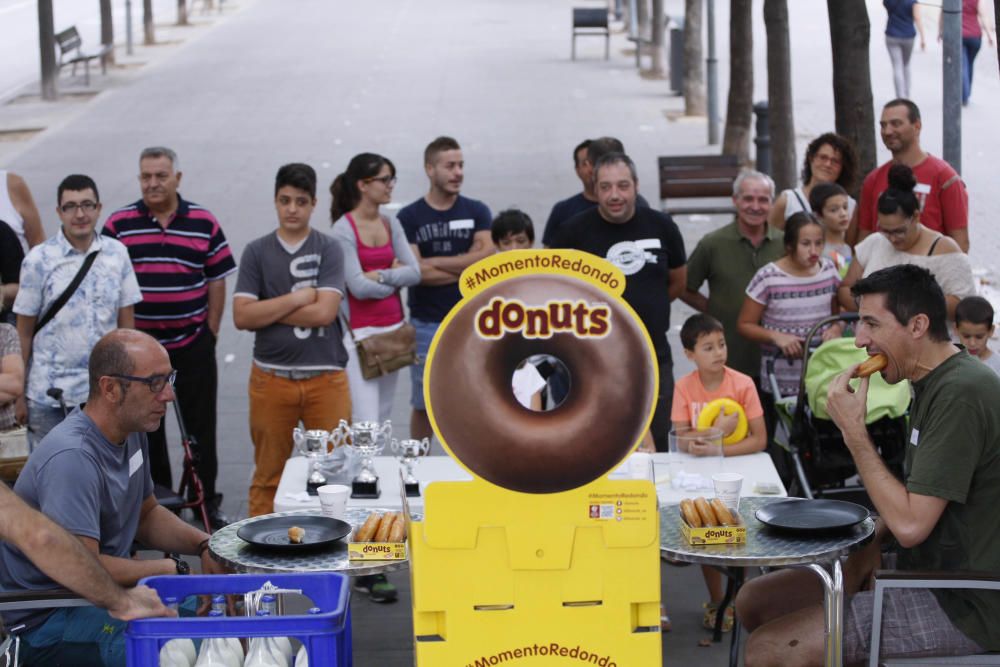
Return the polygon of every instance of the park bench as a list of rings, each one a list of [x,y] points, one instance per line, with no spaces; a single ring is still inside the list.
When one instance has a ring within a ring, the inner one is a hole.
[[[673,215],[704,214],[728,214],[736,212],[731,200],[733,193],[733,184],[741,169],[736,155],[686,155],[659,157],[658,162],[661,204],[663,210]],[[689,206],[677,207],[675,201],[681,199],[719,199],[724,198],[728,201],[724,204],[699,203]]]
[[[576,40],[578,36],[584,36],[589,35],[605,37],[605,60],[609,60],[609,47],[610,33],[607,8],[572,8],[572,36],[571,59],[575,61],[576,53]]]
[[[75,76],[77,64],[83,63],[85,68],[85,85],[89,86],[89,61],[100,58],[102,74],[106,74],[106,57],[113,49],[113,44],[103,44],[95,51],[82,51],[82,40],[75,25],[58,33],[55,37],[60,53],[59,66],[60,70],[67,65],[72,65],[72,75]]]

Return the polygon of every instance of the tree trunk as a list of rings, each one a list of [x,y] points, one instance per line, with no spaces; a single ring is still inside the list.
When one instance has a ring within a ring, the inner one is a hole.
[[[155,38],[153,12],[153,4],[152,0],[143,0],[143,17],[144,45],[150,45],[155,44]]]
[[[706,96],[703,64],[702,33],[702,0],[685,0],[684,49],[684,80],[685,114],[691,116],[706,116]]]
[[[55,55],[56,46],[55,37],[53,4],[52,0],[37,0],[37,12],[39,24],[40,65],[41,71],[41,96],[43,100],[54,101],[58,98],[57,81],[59,70]]]
[[[182,26],[189,25],[188,16],[187,0],[177,0],[177,25]]]
[[[730,0],[730,77],[727,108],[722,150],[722,154],[732,154],[737,156],[741,164],[749,164],[749,150],[752,131],[753,77],[752,0]]]
[[[666,73],[665,28],[664,0],[652,0],[650,71],[651,76],[658,78],[664,78]]]
[[[998,65],[1000,65],[1000,0],[994,0],[995,25],[996,45],[998,56]]]
[[[797,169],[794,138],[793,106],[792,102],[789,28],[787,0],[764,0],[764,19],[767,36],[768,91],[770,112],[769,123],[772,145],[772,176],[779,191],[795,187],[797,183]]]
[[[650,21],[649,0],[636,0],[636,10],[637,30],[638,36],[643,39],[647,39],[650,32]]]
[[[111,0],[100,0],[101,40],[102,45],[110,45],[113,47],[114,41],[114,30]],[[105,65],[114,65],[115,61],[115,56],[114,49],[112,48],[104,58]]]
[[[875,123],[869,61],[870,26],[864,0],[827,0],[833,59],[833,85],[836,132],[854,143],[858,156],[858,182],[851,184],[852,194],[857,198],[863,176],[876,167],[876,152]]]

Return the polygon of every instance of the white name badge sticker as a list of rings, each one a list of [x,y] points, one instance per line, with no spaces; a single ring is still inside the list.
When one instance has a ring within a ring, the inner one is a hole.
[[[917,183],[914,187],[914,192],[918,194],[925,195],[930,194],[931,190],[931,185],[924,183]]]
[[[474,219],[459,219],[449,221],[449,229],[453,231],[457,230],[474,229]]]
[[[132,456],[129,461],[129,477],[133,476],[138,471],[142,468],[143,460],[142,450],[137,450]]]
[[[657,238],[652,238],[650,239],[641,239],[634,242],[636,246],[644,250],[659,249],[662,247],[661,240]]]
[[[911,431],[910,439],[910,443],[914,446],[918,446],[919,437],[919,433],[918,429],[914,428]]]

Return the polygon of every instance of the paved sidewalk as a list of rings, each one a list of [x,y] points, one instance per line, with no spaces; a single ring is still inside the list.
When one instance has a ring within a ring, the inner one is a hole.
[[[313,223],[327,230],[328,185],[356,152],[373,151],[390,156],[400,172],[395,199],[405,204],[425,193],[421,151],[433,136],[450,133],[462,143],[467,163],[465,194],[485,200],[494,211],[517,205],[534,217],[539,237],[551,203],[579,190],[572,168],[572,147],[584,138],[608,134],[620,136],[639,167],[640,189],[652,202],[657,199],[656,156],[708,151],[704,119],[673,119],[683,108],[682,99],[668,95],[668,83],[639,77],[623,33],[613,34],[610,61],[604,61],[601,39],[579,39],[577,62],[570,62],[570,8],[587,0],[396,0],[380,3],[315,1],[237,0],[220,16],[194,17],[195,28],[160,28],[166,45],[141,49],[108,77],[92,76],[98,95],[91,98],[77,81],[63,88],[83,94],[44,106],[28,97],[0,107],[0,163],[23,174],[33,189],[48,234],[56,230],[55,187],[67,172],[84,172],[96,178],[107,211],[138,198],[137,155],[145,145],[166,144],[178,150],[185,197],[209,207],[219,218],[238,258],[247,242],[275,228],[272,179],[278,166],[289,161],[309,161],[321,175],[320,203]],[[220,483],[230,515],[244,517],[252,460],[247,421],[246,383],[251,359],[252,335],[236,331],[227,312],[220,337]],[[826,3],[821,0],[797,0],[791,7],[797,134],[802,143],[833,126]],[[989,117],[1000,97],[995,52],[983,46],[971,105],[966,111],[966,178],[972,192],[974,258],[984,262],[1000,245],[986,214],[1000,206],[987,164],[994,143]],[[676,629],[664,638],[667,660],[680,664],[725,664],[728,646],[697,647],[704,590],[698,568],[665,568],[665,595]],[[397,605],[375,607],[362,598],[355,602],[356,665],[412,665],[409,605],[405,596]],[[939,71],[940,50],[935,44],[914,57],[917,98],[924,108],[927,146],[940,155]],[[872,62],[877,104],[892,97],[891,78],[881,39],[881,2],[869,0],[873,23]],[[725,106],[728,6],[717,1],[722,110]],[[763,24],[754,32],[757,99],[767,96]],[[401,380],[393,419],[397,432],[407,433],[409,382]],[[682,223],[689,252],[701,235],[722,221],[699,220]],[[675,376],[690,371],[674,334]],[[46,128],[33,135],[2,135],[3,130]],[[690,310],[675,304],[672,322],[679,325]],[[682,14],[682,0],[667,0],[668,14]]]

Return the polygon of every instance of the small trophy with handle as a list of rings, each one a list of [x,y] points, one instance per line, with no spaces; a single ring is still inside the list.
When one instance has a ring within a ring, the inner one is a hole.
[[[405,492],[408,497],[417,497],[421,495],[418,481],[414,475],[413,468],[420,458],[428,453],[430,445],[429,439],[425,437],[421,440],[411,439],[398,440],[394,439],[391,442],[392,451],[404,468],[405,472],[404,480]]]
[[[382,423],[371,421],[361,421],[349,426],[349,439],[343,443],[348,450],[361,457],[361,470],[352,482],[352,498],[380,498],[379,479],[374,470],[374,463],[373,458],[381,453],[390,440],[391,434],[391,420]],[[341,420],[338,431],[347,425],[346,421]]]

